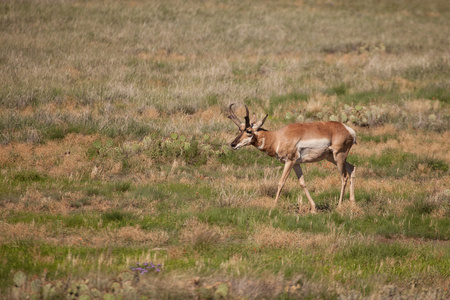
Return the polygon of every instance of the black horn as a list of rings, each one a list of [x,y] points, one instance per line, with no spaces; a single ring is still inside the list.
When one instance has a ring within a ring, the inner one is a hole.
[[[241,124],[241,122],[240,121],[233,111],[232,106],[235,104],[231,104],[229,107],[229,114],[231,114],[227,117],[230,118],[239,128]]]

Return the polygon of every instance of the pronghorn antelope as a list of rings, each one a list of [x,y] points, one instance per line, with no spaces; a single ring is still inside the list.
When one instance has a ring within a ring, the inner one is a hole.
[[[354,205],[355,201],[354,191],[355,171],[355,167],[346,161],[348,155],[352,145],[356,143],[356,134],[354,130],[344,124],[332,121],[328,122],[298,123],[288,125],[276,131],[268,131],[262,128],[268,114],[257,122],[255,114],[250,121],[248,107],[244,106],[246,110],[245,123],[240,122],[240,121],[233,111],[231,103],[229,110],[229,117],[239,128],[239,134],[231,144],[232,149],[236,150],[248,145],[252,145],[271,156],[275,157],[285,164],[281,179],[278,184],[278,188],[274,204],[275,207],[283,187],[292,169],[294,169],[299,181],[300,185],[303,189],[310,203],[312,213],[316,213],[316,206],[306,186],[303,173],[299,164],[317,162],[325,159],[336,165],[341,175],[341,188],[338,206],[342,204],[343,196],[348,179],[350,176],[350,200]]]

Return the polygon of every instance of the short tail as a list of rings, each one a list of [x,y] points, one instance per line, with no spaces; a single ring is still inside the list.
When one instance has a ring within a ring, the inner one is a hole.
[[[353,144],[357,144],[356,137],[356,132],[350,127],[344,124],[343,124],[350,134],[352,136],[353,140]]]

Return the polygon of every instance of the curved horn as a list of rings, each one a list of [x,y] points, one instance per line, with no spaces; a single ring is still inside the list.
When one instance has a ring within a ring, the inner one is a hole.
[[[245,128],[251,127],[250,126],[249,111],[246,105],[245,106],[246,112],[246,116],[244,117],[245,119]]]
[[[241,124],[241,122],[240,121],[235,114],[232,109],[232,106],[235,104],[231,104],[229,107],[229,114],[231,114],[227,117],[230,118],[239,128]]]

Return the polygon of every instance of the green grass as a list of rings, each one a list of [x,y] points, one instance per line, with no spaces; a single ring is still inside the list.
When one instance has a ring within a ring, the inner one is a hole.
[[[226,165],[247,166],[251,166],[256,164],[260,166],[277,166],[281,165],[277,160],[272,157],[270,157],[265,154],[250,148],[246,148],[239,150],[239,153],[232,151],[228,153],[220,154],[218,157],[219,162]]]
[[[386,103],[395,102],[399,101],[401,95],[393,90],[370,90],[357,93],[348,93],[344,92],[334,93],[339,96],[339,100],[343,103],[350,105],[357,105],[355,104],[364,105],[369,105],[373,103]]]
[[[448,87],[444,84],[446,83],[442,83],[435,86],[434,85],[430,85],[425,87],[421,89],[417,92],[417,97],[428,99],[438,100],[446,104],[450,103],[450,95]]]
[[[18,172],[14,175],[12,179],[17,182],[20,183],[40,182],[44,181],[47,179],[47,175],[43,175],[36,171],[32,170],[25,170],[27,171],[22,171]]]
[[[398,136],[397,134],[387,133],[388,134],[376,135],[358,134],[358,139],[362,142],[370,142],[381,143],[385,143],[389,140],[398,140]]]
[[[182,1],[172,2],[118,1],[51,2],[37,1],[3,1],[0,5],[0,299],[118,298],[201,299],[276,299],[405,298],[449,299],[447,287],[450,274],[448,182],[449,75],[448,34],[450,11],[446,1],[380,1],[376,4],[345,0],[335,1],[333,5],[311,1]],[[232,152],[229,145],[237,130],[227,117],[231,102],[242,111],[244,103],[259,118],[269,113],[265,128],[272,131],[292,122],[339,120],[354,128],[359,138],[347,160],[356,166],[356,208],[349,205],[346,191],[343,208],[337,208],[340,181],[335,167],[325,163],[304,166],[306,181],[319,212],[310,215],[307,200],[293,173],[275,208],[269,213],[282,171],[281,162],[249,147]],[[139,275],[129,269],[143,262],[162,263],[162,271]]]
[[[441,160],[423,157],[418,157],[418,156],[407,152],[403,152],[395,149],[386,149],[379,155],[374,155],[369,157],[363,158],[354,155],[349,157],[348,161],[353,164],[358,165],[367,165],[377,176],[384,177],[389,177],[400,178],[406,176],[410,176],[413,171],[417,169],[420,164],[425,164],[433,170],[436,171],[441,171],[445,175],[448,171],[448,167],[447,163]],[[367,138],[363,137],[363,140],[368,139],[376,141],[379,138]]]
[[[270,97],[269,104],[270,102],[267,114],[273,115],[274,111],[275,108],[279,109],[282,105],[295,103],[295,105],[299,105],[300,102],[304,102],[308,99],[308,95],[303,93],[293,92],[285,95],[278,95]]]

